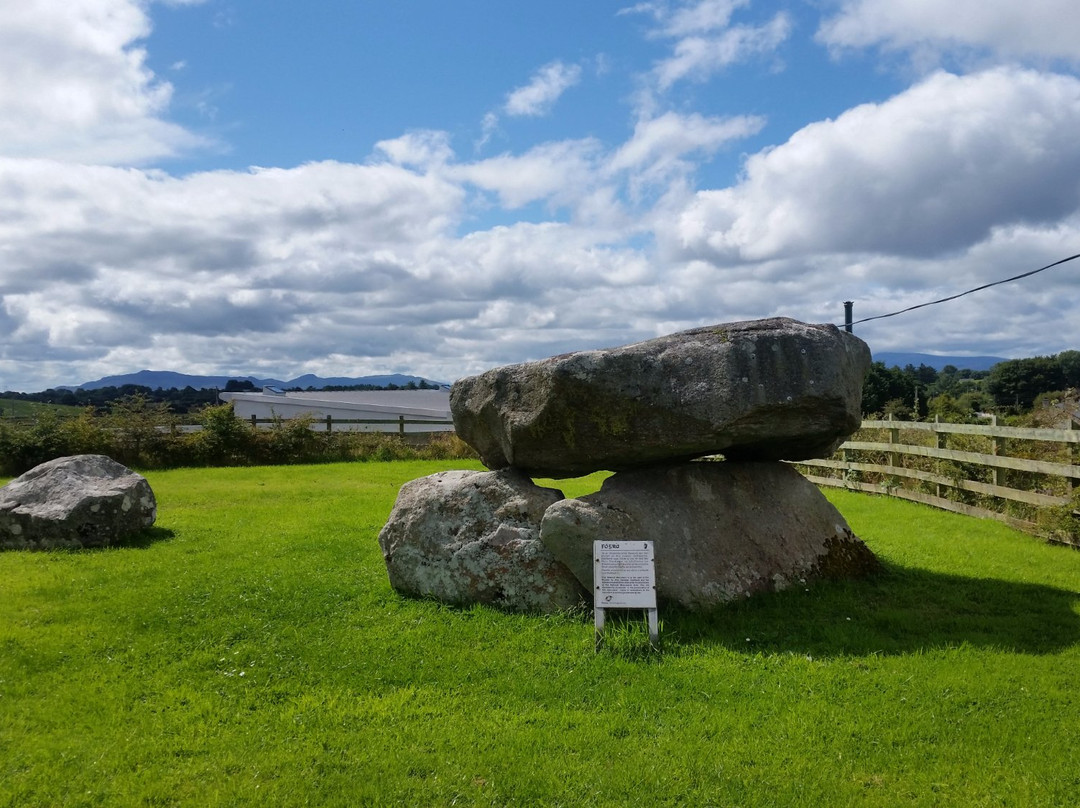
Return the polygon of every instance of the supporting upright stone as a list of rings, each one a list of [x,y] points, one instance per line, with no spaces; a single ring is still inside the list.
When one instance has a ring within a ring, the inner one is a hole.
[[[392,587],[403,594],[459,605],[486,604],[513,612],[554,612],[583,604],[586,593],[574,577],[539,541],[539,525],[546,508],[563,497],[558,490],[539,487],[519,472],[508,470],[496,472],[447,471],[405,483],[379,539]]]
[[[577,500],[562,500],[547,509],[541,527],[541,542],[591,590],[593,541],[654,541],[657,595],[662,602],[693,610],[705,610],[761,592],[774,591],[820,578],[861,576],[879,569],[875,556],[852,532],[843,518],[814,485],[788,465],[775,462],[703,462],[677,464],[615,474],[606,480],[600,491]]]

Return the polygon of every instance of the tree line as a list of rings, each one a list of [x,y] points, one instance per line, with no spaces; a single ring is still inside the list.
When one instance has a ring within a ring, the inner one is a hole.
[[[353,431],[313,431],[311,417],[275,420],[266,428],[255,429],[235,416],[231,403],[206,406],[196,414],[173,414],[167,404],[136,395],[112,401],[102,414],[88,408],[75,417],[63,417],[53,410],[40,410],[33,419],[0,419],[0,476],[17,476],[39,464],[58,457],[80,454],[104,454],[129,467],[145,470],[182,467],[264,465],[400,459],[451,459],[476,457],[475,452],[452,432],[435,433],[425,442],[413,444],[394,434]]]
[[[408,446],[395,435],[355,432],[313,432],[310,417],[276,421],[267,429],[255,430],[235,416],[231,404],[217,404],[217,390],[161,390],[129,385],[95,390],[49,390],[34,394],[4,393],[4,398],[81,407],[82,411],[71,417],[44,410],[27,419],[0,418],[0,475],[14,476],[55,457],[85,453],[107,454],[125,465],[146,469],[185,466],[266,464],[417,457],[474,457],[472,450],[452,433],[442,434],[425,447]],[[1070,399],[1075,409],[1080,379],[1080,351],[1066,351],[1053,356],[1002,361],[988,371],[973,371],[949,365],[939,371],[926,365],[887,368],[881,361],[873,364],[864,382],[862,408],[865,416],[918,419],[937,416],[946,421],[969,421],[988,411],[1011,417],[1029,412],[1043,400]],[[340,389],[422,389],[435,386],[423,383],[377,388],[367,386]],[[250,381],[233,380],[225,387],[229,391],[255,390]],[[199,430],[182,429],[196,423]]]
[[[168,411],[175,414],[196,413],[204,408],[218,403],[219,389],[186,387],[165,389],[130,384],[119,386],[109,386],[93,389],[52,388],[34,393],[7,391],[0,393],[1,399],[86,408],[90,408],[100,414],[106,413],[113,402],[137,396],[150,403],[164,405]],[[347,386],[329,386],[318,389],[330,391],[363,391],[439,389],[437,385],[422,380],[418,383],[411,381],[401,386],[392,383],[385,386],[366,384]],[[256,387],[250,380],[233,379],[227,382],[223,392],[259,392],[261,388]],[[304,388],[288,388],[289,392],[316,392],[317,388],[312,387]],[[6,414],[0,407],[0,415]]]
[[[917,419],[938,416],[945,420],[972,418],[980,413],[993,412],[1005,415],[1020,415],[1031,411],[1042,399],[1063,398],[1080,388],[1080,351],[1070,350],[1054,355],[1001,361],[987,371],[974,371],[946,365],[940,372],[926,364],[887,367],[881,362],[874,363],[864,382],[862,409],[869,416],[892,416],[903,419]]]

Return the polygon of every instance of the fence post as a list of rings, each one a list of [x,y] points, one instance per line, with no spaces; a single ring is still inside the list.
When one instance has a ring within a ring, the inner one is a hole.
[[[251,426],[253,430],[257,430],[257,418],[256,414],[253,413],[251,416]]]
[[[934,432],[936,438],[935,445],[937,449],[942,449],[947,448],[947,433],[939,430],[940,419],[940,415],[935,415],[934,420],[935,427]],[[942,498],[941,484],[935,484],[935,494],[938,498]],[[935,471],[940,474],[940,460],[935,460]]]
[[[891,426],[888,430],[888,441],[891,446],[899,443],[899,428]],[[888,454],[888,466],[891,468],[897,466],[897,458],[895,452],[890,451]],[[888,417],[890,424],[894,421],[894,416],[891,412]]]
[[[325,430],[328,434],[332,432],[332,417],[329,413],[326,417],[325,426]]]
[[[991,451],[991,455],[998,456],[1001,451],[1002,447],[1001,439],[996,435],[992,435]],[[991,482],[996,486],[1001,486],[1000,469],[996,466],[992,468],[992,475]],[[991,414],[991,427],[995,429],[998,425],[998,418],[997,414]]]
[[[404,437],[405,433],[405,416],[400,414],[399,419],[399,435]]]
[[[1080,466],[1080,444],[1076,443],[1071,443],[1070,461],[1073,466]],[[1076,479],[1070,476],[1067,480],[1067,488],[1068,496],[1072,497],[1077,488]],[[1069,431],[1080,430],[1080,425],[1070,414],[1069,421]]]

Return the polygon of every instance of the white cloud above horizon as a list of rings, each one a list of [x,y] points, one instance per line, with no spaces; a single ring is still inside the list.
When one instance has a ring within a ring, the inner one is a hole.
[[[406,372],[447,380],[507,362],[632,341],[700,324],[779,315],[820,322],[841,320],[843,300],[856,299],[856,318],[891,311],[1025,271],[1080,250],[1080,148],[1071,137],[1080,122],[1080,76],[1039,61],[1068,57],[1054,42],[1041,52],[1026,33],[1002,34],[1013,18],[1005,4],[987,3],[986,17],[966,41],[917,28],[917,0],[888,13],[870,0],[842,4],[818,18],[808,8],[778,12],[749,0],[702,0],[611,8],[604,37],[571,46],[555,37],[525,70],[525,84],[500,76],[453,120],[413,113],[343,158],[312,154],[284,165],[201,167],[200,155],[219,153],[212,138],[173,116],[179,84],[206,73],[206,56],[193,42],[161,54],[161,65],[186,64],[165,82],[153,71],[157,6],[126,0],[79,0],[66,15],[45,3],[0,10],[0,302],[0,389],[40,389],[143,368],[281,376]],[[859,329],[874,349],[1024,356],[1080,347],[1077,270],[1062,268],[1020,284]],[[978,46],[1003,61],[930,72],[792,126],[790,109],[747,93],[745,85],[794,92],[807,85],[784,48],[795,39],[834,56],[813,69],[846,72],[844,52]],[[475,154],[505,116],[504,151],[490,156]],[[210,0],[168,13],[205,13],[208,27],[221,10]],[[1057,5],[1035,3],[1031,15],[1047,23]],[[241,0],[230,33],[250,23]]]
[[[1030,0],[1021,4],[1010,0],[952,0],[948,4],[926,0],[844,0],[836,14],[823,20],[817,34],[819,41],[833,48],[861,48],[877,46],[886,50],[911,52],[924,62],[946,53],[971,49],[986,50],[1002,59],[1033,58],[1040,61],[1059,59],[1080,62],[1080,18],[1073,0]]]
[[[999,68],[965,77],[939,72],[881,104],[860,105],[832,121],[812,123],[775,148],[749,157],[742,181],[729,189],[700,192],[681,220],[679,237],[686,250],[697,255],[710,254],[718,260],[753,260],[809,253],[880,253],[931,257],[982,242],[994,228],[1023,223],[1053,223],[1077,210],[1080,200],[1080,146],[1072,135],[1080,123],[1080,79],[1011,68]]]
[[[143,165],[194,148],[210,146],[211,141],[165,119],[174,88],[146,66],[146,50],[137,44],[150,33],[150,20],[141,4],[122,0],[73,0],[62,5],[41,0],[28,0],[24,2],[0,4],[0,147],[0,154],[10,157],[45,157],[67,161],[101,164]]]
[[[569,65],[556,60],[540,68],[527,85],[515,89],[508,94],[503,109],[504,113],[511,116],[537,116],[547,114],[565,91],[580,82],[582,72],[579,65]]]

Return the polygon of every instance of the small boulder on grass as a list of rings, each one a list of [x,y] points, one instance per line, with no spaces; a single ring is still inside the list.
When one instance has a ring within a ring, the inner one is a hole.
[[[38,549],[96,547],[114,544],[153,525],[156,518],[156,500],[152,490],[145,478],[103,455],[77,455],[56,459],[37,466],[0,489],[0,549]]]

